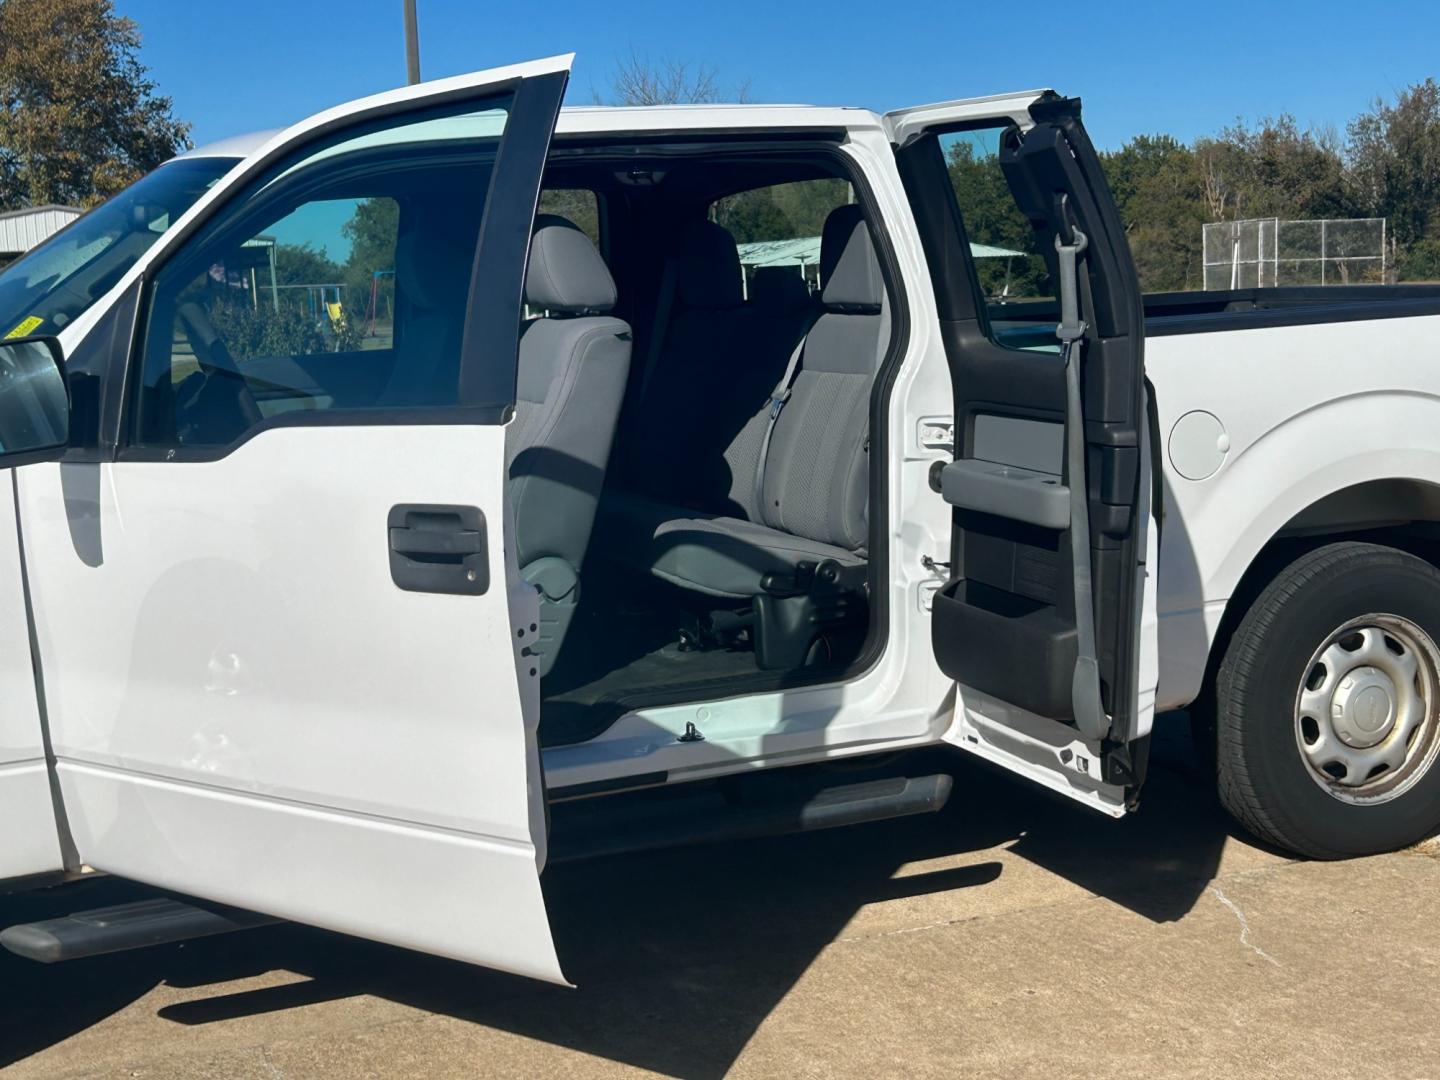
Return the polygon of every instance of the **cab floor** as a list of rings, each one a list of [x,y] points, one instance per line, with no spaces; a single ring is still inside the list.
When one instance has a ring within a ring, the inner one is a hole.
[[[583,643],[592,678],[577,683],[572,664],[563,673],[558,666],[552,676],[561,675],[568,680],[552,692],[548,686],[543,688],[539,734],[541,746],[565,745],[596,737],[626,711],[625,702],[647,693],[662,692],[683,685],[695,685],[698,698],[704,698],[703,684],[722,684],[757,671],[753,652],[735,650],[681,651],[677,638],[626,658],[616,657],[615,634]]]

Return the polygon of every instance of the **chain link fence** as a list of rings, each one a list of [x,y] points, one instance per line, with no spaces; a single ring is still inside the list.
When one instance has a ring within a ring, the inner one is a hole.
[[[1265,218],[1207,224],[1203,226],[1203,262],[1205,290],[1219,290],[1285,286],[1379,283],[1386,281],[1386,218],[1291,220]]]

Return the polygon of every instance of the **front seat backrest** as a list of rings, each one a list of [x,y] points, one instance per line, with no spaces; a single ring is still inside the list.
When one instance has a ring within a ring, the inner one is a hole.
[[[548,670],[578,599],[579,576],[591,531],[629,370],[631,339],[629,324],[606,314],[616,303],[616,287],[607,267],[585,234],[563,217],[537,215],[525,287],[526,304],[540,316],[527,323],[520,340],[515,414],[506,431],[509,501],[521,574],[540,589],[542,609],[541,669]]]
[[[789,399],[776,421],[764,469],[764,490],[758,494],[760,520],[774,529],[852,550],[863,548],[867,535],[869,403],[873,384],[889,335],[884,283],[868,229],[859,205],[851,204],[834,209],[825,223],[822,242],[823,312],[807,334]]]

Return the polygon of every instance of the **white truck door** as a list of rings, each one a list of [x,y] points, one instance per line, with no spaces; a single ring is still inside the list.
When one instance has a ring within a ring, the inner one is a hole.
[[[1143,361],[1143,309],[1136,271],[1097,157],[1079,119],[1079,102],[1043,90],[921,107],[885,117],[926,251],[954,393],[954,460],[932,471],[932,487],[952,508],[952,548],[947,583],[934,598],[931,629],[937,664],[957,684],[949,742],[1115,817],[1134,806],[1144,776],[1158,675],[1154,578],[1157,544],[1151,434]],[[1018,227],[999,237],[993,228],[995,199],[1013,199]],[[966,196],[992,200],[967,222]],[[1017,296],[1017,280],[1033,286],[1025,297]]]
[[[526,649],[538,622],[534,592],[517,577],[506,517],[505,423],[512,412],[524,274],[540,179],[570,64],[569,56],[405,88],[327,111],[277,136],[219,182],[119,284],[107,312],[72,349],[94,405],[67,459],[20,474],[21,512],[59,783],[80,859],[97,869],[215,901],[563,984],[538,878],[545,861],[545,803],[537,746],[538,680]]]
[[[0,837],[0,881],[52,873],[76,867],[58,794],[48,767],[49,747],[39,696],[27,614],[28,597],[19,540],[13,467],[20,462],[58,459],[67,435],[68,403],[56,352],[45,341],[0,339],[0,470],[0,534],[0,819],[5,825]],[[31,421],[46,411],[17,407],[16,394],[38,403],[48,382],[51,401],[49,434],[38,432]],[[37,449],[40,443],[54,443],[49,452]],[[25,385],[27,371],[36,380],[29,386]]]

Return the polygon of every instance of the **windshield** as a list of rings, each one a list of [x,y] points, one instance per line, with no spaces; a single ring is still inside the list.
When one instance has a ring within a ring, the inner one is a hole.
[[[0,337],[8,338],[57,333],[105,294],[182,213],[239,160],[228,156],[172,160],[82,217],[0,272]]]

